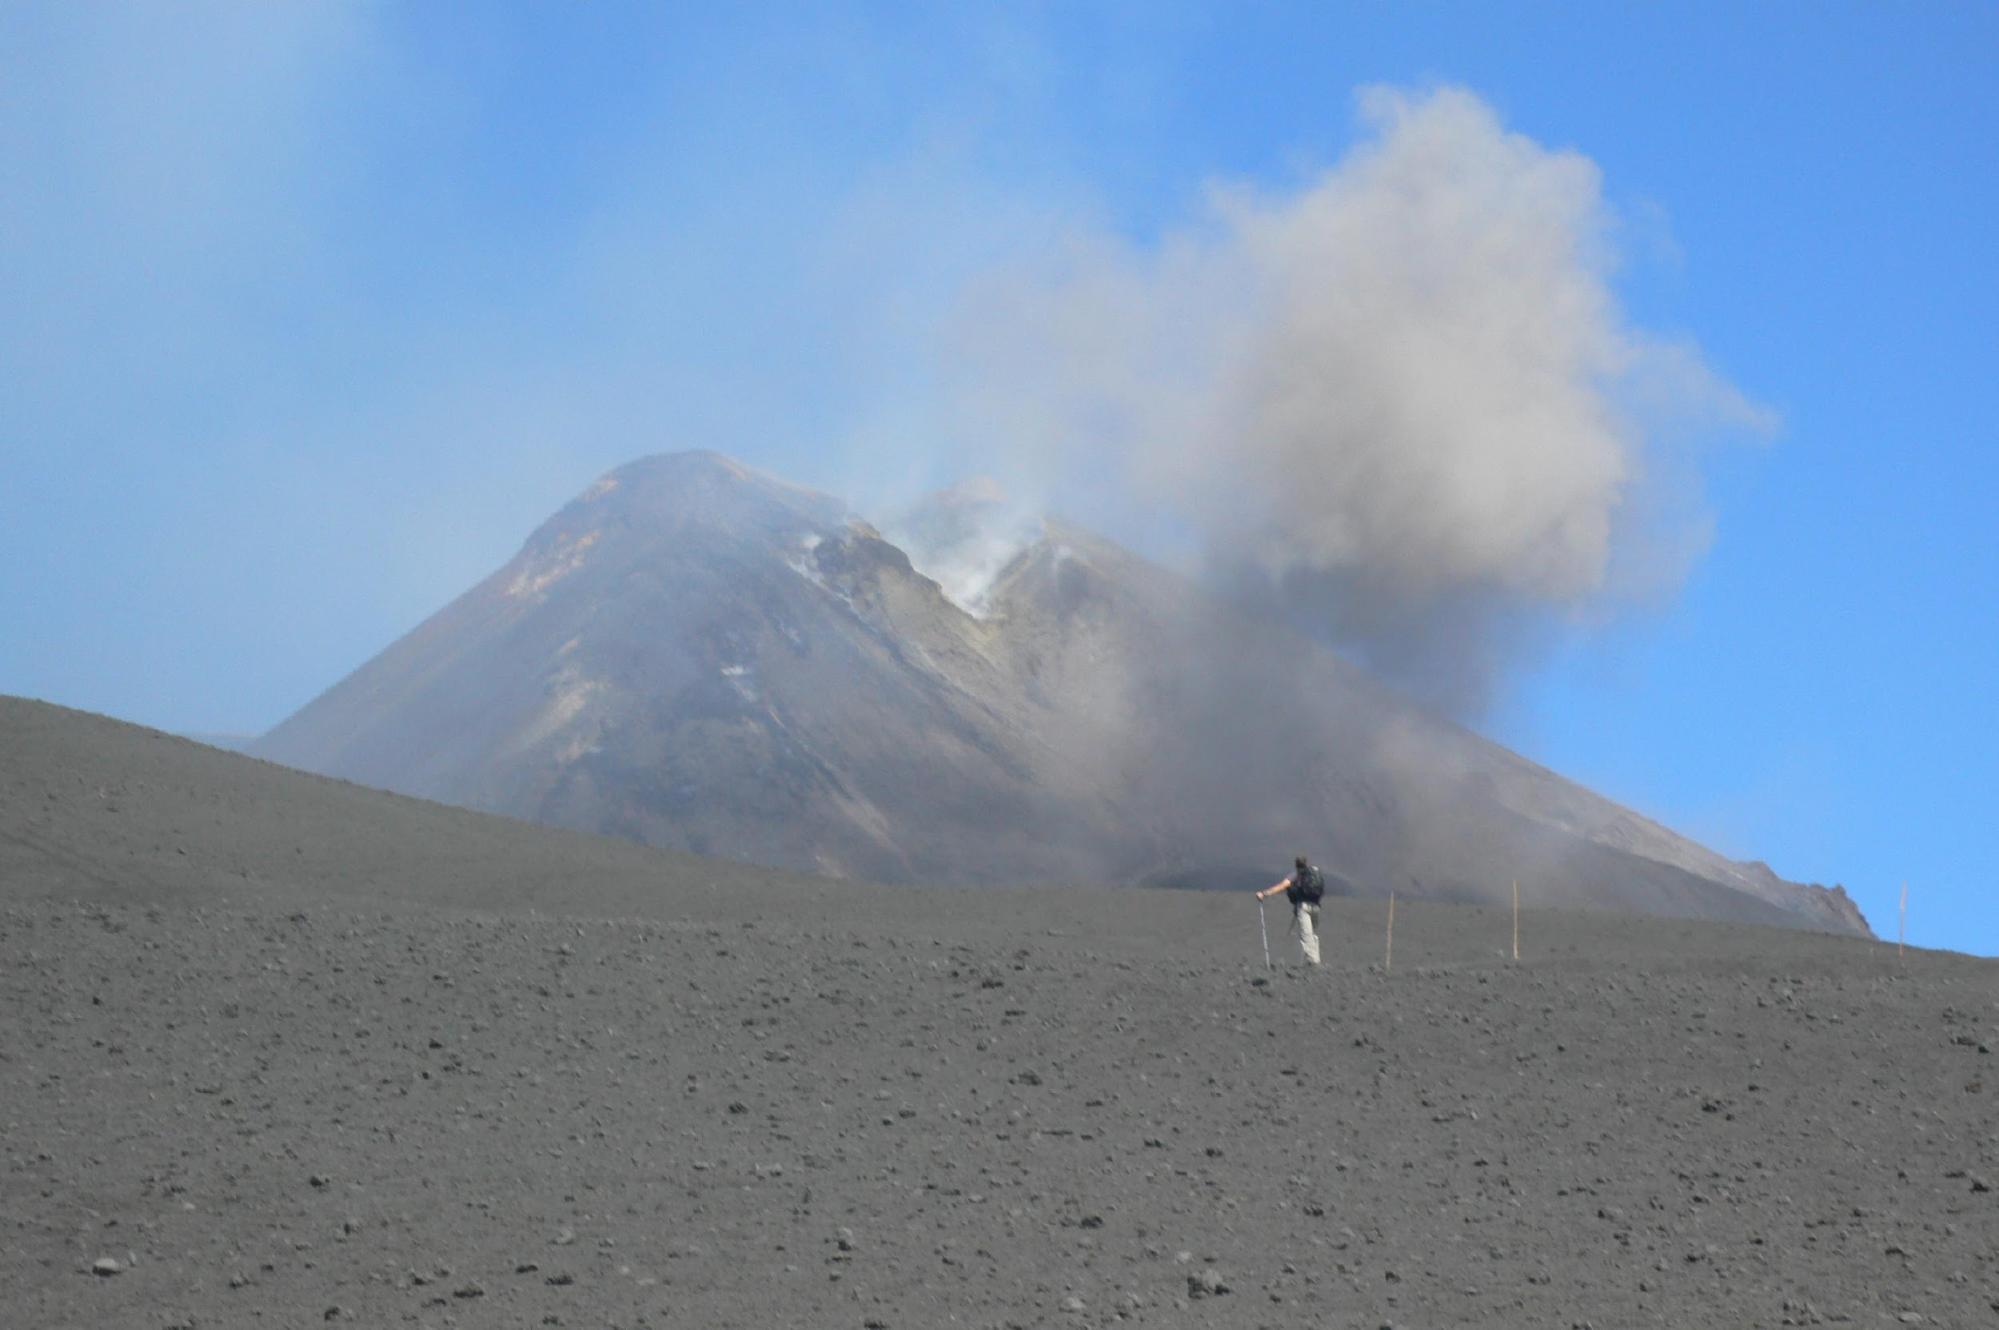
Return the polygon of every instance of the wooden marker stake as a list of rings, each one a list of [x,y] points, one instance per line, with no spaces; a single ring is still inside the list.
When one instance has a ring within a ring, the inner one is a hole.
[[[1517,962],[1519,958],[1519,893],[1517,879],[1512,884],[1513,921],[1512,926],[1512,960]]]
[[[1395,894],[1392,890],[1388,908],[1385,962],[1384,968],[1386,973],[1392,971],[1393,931],[1395,912]]]

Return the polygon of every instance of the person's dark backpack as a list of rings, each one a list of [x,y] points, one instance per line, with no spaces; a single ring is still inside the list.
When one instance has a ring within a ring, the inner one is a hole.
[[[1295,874],[1291,893],[1295,904],[1306,904],[1317,905],[1321,903],[1325,889],[1324,876],[1316,866],[1309,866]]]

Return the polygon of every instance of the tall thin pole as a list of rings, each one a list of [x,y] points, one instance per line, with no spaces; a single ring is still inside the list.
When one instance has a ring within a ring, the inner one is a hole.
[[[1392,890],[1388,907],[1386,937],[1386,948],[1384,970],[1388,972],[1392,972],[1393,933],[1396,893]]]
[[[1898,961],[1904,957],[1905,949],[1906,913],[1908,894],[1908,885],[1905,879],[1901,885],[1898,913]]]
[[[1260,934],[1262,938],[1263,952],[1267,971],[1272,969],[1265,918],[1264,905],[1260,896],[1258,900]]]
[[[1512,927],[1512,960],[1517,962],[1519,958],[1519,891],[1517,879],[1512,884],[1512,908],[1513,912]]]

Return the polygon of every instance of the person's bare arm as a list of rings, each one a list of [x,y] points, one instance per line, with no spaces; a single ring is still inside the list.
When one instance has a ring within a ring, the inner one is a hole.
[[[1293,879],[1288,877],[1256,893],[1256,898],[1260,901],[1290,888],[1293,884]]]

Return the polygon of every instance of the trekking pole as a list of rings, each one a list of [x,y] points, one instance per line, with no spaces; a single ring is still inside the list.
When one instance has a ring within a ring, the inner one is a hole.
[[[1267,971],[1272,968],[1267,933],[1267,927],[1263,902],[1260,896],[1257,901],[1259,909],[1259,925]]]

